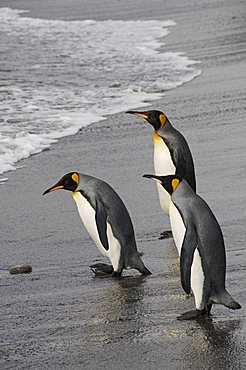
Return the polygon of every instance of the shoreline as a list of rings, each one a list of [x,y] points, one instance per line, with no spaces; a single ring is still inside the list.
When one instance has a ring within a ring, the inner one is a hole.
[[[152,102],[163,98],[167,91],[191,80],[201,72],[194,66],[195,62],[178,52],[174,53],[162,53],[166,35],[171,32],[171,28],[175,23],[171,21],[141,21],[135,22],[113,22],[114,26],[106,21],[104,26],[95,25],[103,22],[94,22],[91,32],[97,41],[97,28],[107,29],[112,35],[112,46],[108,45],[106,49],[102,46],[108,64],[111,65],[110,60],[118,59],[114,68],[116,72],[103,74],[104,68],[97,76],[99,80],[95,81],[93,74],[83,81],[83,75],[89,74],[86,68],[77,67],[73,79],[77,79],[77,83],[70,83],[66,76],[71,66],[72,60],[67,61],[65,72],[55,65],[51,67],[58,70],[52,75],[62,83],[53,91],[52,86],[46,85],[45,68],[41,67],[41,73],[30,70],[31,77],[26,76],[27,82],[30,86],[29,98],[25,101],[17,98],[10,102],[3,105],[2,118],[5,122],[0,135],[2,139],[3,151],[0,156],[0,173],[14,170],[22,159],[41,152],[63,137],[75,135],[82,128],[118,113],[138,107],[150,106]],[[64,32],[68,27],[79,34],[79,40],[83,39],[80,28],[84,29],[84,23],[79,20],[76,24],[72,22],[58,21],[44,22],[40,19],[22,18],[21,11],[2,8],[1,16],[3,20],[3,31],[9,33],[11,28],[17,32],[20,26],[23,30],[37,27],[37,40],[42,36],[42,32],[49,34],[48,30],[52,33],[57,26],[59,33],[57,50],[53,54],[62,52],[64,42],[68,44],[72,55],[77,42],[68,42],[73,38],[69,32]],[[124,55],[129,54],[126,59],[130,59],[132,64],[138,65],[137,60],[145,66],[144,71],[134,68],[130,73],[135,82],[127,76],[129,71],[125,68],[120,66],[121,62],[118,54]],[[34,51],[36,59],[32,56],[32,51],[28,59],[34,58],[33,63],[37,66],[40,58],[48,63],[56,63],[46,54],[45,47]],[[118,33],[127,31],[128,27],[132,30],[131,43],[126,39],[126,47],[122,50],[118,45]],[[42,93],[39,87],[33,87],[33,83],[37,77],[41,80],[37,83],[51,89],[50,94]],[[16,51],[26,58],[29,41],[25,39],[21,48]],[[82,52],[74,55],[79,62],[87,64]],[[60,101],[67,101],[67,107],[59,107]],[[20,121],[29,122],[27,126],[17,125]],[[21,74],[22,69],[21,65],[13,67],[13,71],[17,68]],[[120,27],[115,36],[111,30]],[[162,78],[155,78],[166,69]],[[39,100],[38,95],[42,95],[43,106]],[[142,41],[140,46],[137,41],[134,43],[135,38]],[[60,97],[56,107],[56,94]],[[143,48],[143,51],[135,51],[136,48]],[[34,106],[28,114],[24,112]],[[88,50],[97,46],[93,43]],[[7,58],[6,66],[12,61]],[[133,52],[138,57],[129,56]],[[117,45],[115,54],[113,45]],[[140,80],[138,77],[139,73],[143,76]],[[151,29],[152,25],[154,28],[153,35]],[[19,90],[23,89],[21,82]],[[11,73],[8,80],[12,80]],[[99,83],[94,86],[93,81]],[[87,90],[87,95],[82,91]],[[9,21],[12,25],[9,29]],[[148,47],[148,52],[144,51]],[[63,77],[66,82],[62,82]],[[89,80],[92,84],[91,88]]]
[[[165,50],[185,52],[189,58],[201,60],[202,74],[188,83],[167,92],[164,98],[153,103],[151,107],[164,111],[175,127],[183,133],[189,143],[195,163],[198,191],[211,207],[219,221],[225,238],[227,255],[227,289],[243,307],[240,311],[234,312],[220,306],[213,307],[211,323],[178,322],[175,317],[193,307],[193,299],[185,296],[180,285],[178,259],[172,240],[157,240],[157,236],[169,223],[160,208],[155,185],[141,177],[153,171],[152,127],[123,113],[110,116],[105,120],[88,126],[75,135],[60,139],[47,150],[20,162],[23,168],[7,173],[9,180],[0,189],[1,207],[4,211],[0,275],[2,288],[1,369],[47,367],[95,369],[139,369],[153,370],[161,368],[188,370],[192,368],[215,369],[245,368],[246,364],[245,338],[246,332],[246,301],[244,289],[246,257],[245,244],[243,196],[245,192],[244,159],[245,84],[246,78],[244,70],[246,49],[243,5],[239,0],[231,5],[230,1],[208,1],[194,9],[188,1],[175,0],[166,10],[165,19],[173,19],[177,24],[165,39]],[[56,182],[63,174],[75,169],[104,179],[118,192],[130,213],[134,226],[138,248],[144,254],[143,261],[153,274],[150,278],[143,278],[131,270],[124,273],[124,278],[118,281],[94,278],[88,266],[95,261],[103,261],[82,225],[69,192],[56,192],[48,198],[42,197],[43,191]],[[28,276],[9,276],[7,269],[16,264],[30,264],[34,271]],[[150,15],[143,7],[135,15],[137,20],[144,13],[146,17],[160,13],[157,0]],[[118,4],[119,10],[115,16],[124,14],[123,4]]]

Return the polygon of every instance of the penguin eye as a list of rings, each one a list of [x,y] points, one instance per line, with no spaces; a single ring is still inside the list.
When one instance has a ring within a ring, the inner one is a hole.
[[[65,185],[69,184],[69,180],[67,178],[65,181]]]

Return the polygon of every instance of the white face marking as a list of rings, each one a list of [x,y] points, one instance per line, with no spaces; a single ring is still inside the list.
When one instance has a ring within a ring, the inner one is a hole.
[[[112,230],[111,225],[107,222],[107,233],[109,245],[109,249],[107,252],[101,243],[98,233],[95,218],[95,211],[86,198],[82,196],[80,192],[73,193],[73,197],[77,205],[78,210],[82,221],[85,227],[102,255],[109,258],[113,266],[114,271],[118,271],[119,266],[120,256],[121,247],[118,241],[114,236]]]
[[[155,132],[154,137],[154,160],[155,174],[158,175],[163,175],[175,174],[176,169],[172,161],[172,160],[169,149],[168,148],[164,142],[162,138],[160,138]],[[169,194],[161,185],[157,183],[157,188],[161,207],[166,214],[170,213],[169,212],[170,195]]]
[[[203,309],[202,302],[203,295],[204,279],[205,279],[202,267],[201,259],[197,248],[194,254],[193,261],[191,269],[191,287],[194,295],[196,307],[198,309]],[[172,231],[174,239],[179,255],[181,254],[181,250],[186,230],[183,220],[178,210],[175,206],[171,200],[169,212]]]

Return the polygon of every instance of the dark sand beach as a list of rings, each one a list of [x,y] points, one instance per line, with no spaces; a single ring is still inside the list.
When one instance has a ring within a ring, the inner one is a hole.
[[[164,98],[153,103],[151,107],[164,111],[173,123],[185,136],[190,145],[195,162],[199,194],[208,202],[218,219],[225,237],[227,256],[227,289],[241,305],[242,309],[235,312],[220,306],[212,308],[212,321],[195,322],[178,322],[176,316],[194,307],[193,298],[187,298],[180,285],[178,256],[172,240],[157,240],[160,231],[169,228],[169,221],[160,208],[154,183],[142,178],[143,173],[153,173],[152,127],[141,120],[121,113],[81,130],[77,135],[61,139],[48,150],[20,162],[23,167],[6,175],[9,179],[0,189],[2,219],[1,226],[1,241],[0,369],[147,369],[246,369],[246,305],[245,286],[246,264],[245,211],[245,141],[246,31],[245,2],[224,0],[197,2],[185,0],[142,2],[123,2],[105,1],[103,7],[94,0],[81,8],[78,1],[62,2],[52,1],[41,10],[36,1],[20,0],[16,1],[1,1],[1,6],[32,10],[30,16],[56,19],[171,19],[177,23],[165,40],[164,51],[179,51],[200,62],[201,75],[192,81],[166,93]],[[59,192],[43,197],[42,192],[52,185],[64,174],[74,170],[94,175],[110,183],[124,200],[134,223],[138,248],[144,253],[143,260],[154,275],[143,277],[133,270],[127,271],[120,280],[94,277],[89,268],[90,263],[103,260],[81,223],[75,204],[69,192]],[[8,270],[11,266],[29,263],[34,271],[29,275],[10,275]]]

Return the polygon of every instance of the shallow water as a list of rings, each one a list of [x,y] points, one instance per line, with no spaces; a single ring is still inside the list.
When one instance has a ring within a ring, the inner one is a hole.
[[[1,100],[0,123],[0,174],[16,168],[15,163],[47,148],[59,138],[77,133],[80,128],[101,120],[107,115],[146,105],[162,96],[165,91],[181,85],[199,75],[200,71],[192,66],[195,62],[179,52],[158,52],[158,48],[163,47],[163,38],[176,23],[172,21],[148,20],[131,21],[109,20],[102,21],[90,20],[65,21],[59,20],[47,20],[36,18],[28,18],[28,12],[7,8],[0,8],[1,38],[0,51],[1,55],[0,88]]]

